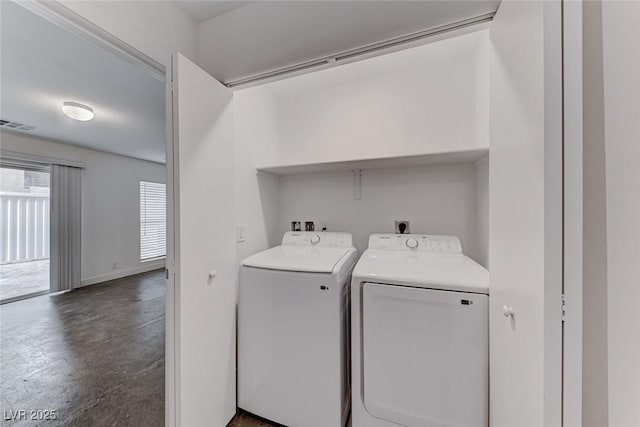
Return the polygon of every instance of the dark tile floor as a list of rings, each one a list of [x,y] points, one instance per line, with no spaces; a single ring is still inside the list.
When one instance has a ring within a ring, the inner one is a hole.
[[[269,422],[265,420],[259,419],[245,412],[239,411],[238,413],[230,423],[227,427],[275,427],[279,424],[274,424]]]
[[[248,413],[242,412],[244,411],[239,411],[238,413],[230,423],[227,427],[278,427],[281,425],[277,424],[271,423],[266,420],[260,419],[255,417]],[[351,421],[350,416],[346,426],[347,427],[351,427]]]
[[[35,425],[58,426],[164,426],[165,281],[163,271],[155,271],[83,288],[62,294],[41,296],[0,306],[0,412],[3,426],[28,426]],[[30,421],[31,410],[57,410],[56,421]],[[27,420],[8,421],[4,419],[10,411],[26,410]]]

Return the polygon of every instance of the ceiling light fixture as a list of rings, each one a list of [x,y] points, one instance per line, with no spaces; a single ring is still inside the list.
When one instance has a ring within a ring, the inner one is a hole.
[[[66,101],[63,103],[62,110],[69,118],[80,121],[88,121],[94,118],[93,108],[76,102]]]

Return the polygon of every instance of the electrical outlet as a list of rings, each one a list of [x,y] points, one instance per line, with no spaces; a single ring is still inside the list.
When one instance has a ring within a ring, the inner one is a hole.
[[[117,270],[118,268],[118,264],[117,262],[113,262],[112,265],[112,270]]]
[[[244,242],[246,241],[247,231],[247,226],[244,224],[239,224],[237,225],[236,234],[237,242]]]
[[[395,233],[398,234],[410,234],[410,232],[409,221],[405,220],[396,220],[395,223]]]

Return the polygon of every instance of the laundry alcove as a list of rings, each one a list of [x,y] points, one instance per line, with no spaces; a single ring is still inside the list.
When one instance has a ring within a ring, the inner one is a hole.
[[[274,246],[293,221],[313,221],[319,229],[352,232],[359,251],[366,249],[368,236],[375,232],[394,232],[394,220],[409,220],[412,233],[453,234],[461,237],[466,252],[486,266],[488,258],[488,117],[489,93],[488,32],[486,28],[455,37],[376,57],[234,92],[237,214],[239,222],[249,225],[249,235],[266,237],[260,244]],[[256,247],[248,244],[240,256],[252,254]]]
[[[167,187],[176,207],[170,218],[175,233],[168,257],[177,261],[169,267],[169,318],[179,319],[167,339],[176,346],[175,360],[168,356],[169,369],[175,361],[177,409],[182,425],[198,425],[210,420],[212,402],[218,418],[212,423],[223,426],[235,414],[235,313],[233,305],[239,261],[277,243],[292,221],[313,221],[321,229],[352,232],[356,246],[363,251],[369,233],[390,231],[394,220],[409,220],[411,232],[459,235],[465,252],[491,271],[490,300],[490,409],[492,426],[531,425],[559,426],[561,418],[562,368],[562,161],[562,16],[558,3],[504,1],[490,25],[472,28],[407,49],[255,86],[227,88],[181,55],[175,55],[169,92],[173,105],[168,169],[174,180]],[[245,228],[245,240],[239,243],[232,222]],[[225,215],[220,206],[233,206],[234,217]],[[504,305],[515,315],[503,316]],[[205,199],[197,188],[208,191]]]

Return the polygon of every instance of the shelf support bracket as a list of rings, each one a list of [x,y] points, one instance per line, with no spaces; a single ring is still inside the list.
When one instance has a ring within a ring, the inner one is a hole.
[[[354,178],[354,196],[355,200],[361,200],[361,184],[362,170],[357,168],[353,168]]]

